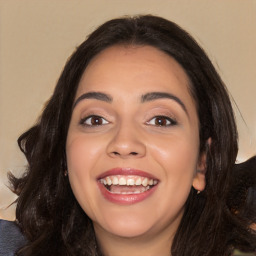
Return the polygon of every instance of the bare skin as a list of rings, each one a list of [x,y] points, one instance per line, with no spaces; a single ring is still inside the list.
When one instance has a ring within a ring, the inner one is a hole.
[[[147,255],[152,256],[169,256],[173,239],[183,215],[185,203],[192,187],[201,191],[205,188],[205,155],[199,155],[199,127],[197,113],[194,101],[189,92],[189,79],[179,64],[168,55],[150,46],[135,46],[131,47],[113,46],[103,51],[92,60],[82,76],[77,92],[66,144],[67,159],[70,183],[75,196],[82,208],[92,220],[99,245],[105,256]],[[127,194],[124,188],[130,192],[131,186],[114,185],[114,179],[130,179],[134,182],[145,177],[155,181],[155,186],[138,186],[138,194]],[[128,174],[131,169],[133,173],[131,178]],[[109,180],[111,185],[104,185]],[[141,189],[148,189],[145,193]]]

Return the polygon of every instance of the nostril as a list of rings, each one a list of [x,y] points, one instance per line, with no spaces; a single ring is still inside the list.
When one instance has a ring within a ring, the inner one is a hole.
[[[119,156],[120,155],[124,155],[116,151],[115,151],[111,153],[114,155]],[[139,154],[136,152],[131,152],[127,155],[133,155],[134,156]]]

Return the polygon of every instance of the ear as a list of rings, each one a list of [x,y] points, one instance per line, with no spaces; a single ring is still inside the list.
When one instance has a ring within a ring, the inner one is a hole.
[[[206,165],[207,154],[207,150],[200,154],[197,165],[197,167],[193,180],[193,185],[194,189],[200,192],[204,190],[206,185],[205,177],[207,164]],[[209,148],[211,144],[211,138],[208,138],[207,143],[206,141],[207,145],[206,148]]]

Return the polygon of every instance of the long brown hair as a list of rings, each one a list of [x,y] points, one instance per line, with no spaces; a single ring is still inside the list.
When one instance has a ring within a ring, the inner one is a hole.
[[[245,216],[240,208],[244,203],[239,203],[239,210],[235,204],[243,195],[230,193],[235,172],[234,167],[238,149],[237,142],[237,132],[230,100],[224,84],[206,54],[189,34],[174,23],[158,17],[148,15],[146,16],[127,17],[108,21],[92,33],[76,50],[66,64],[53,94],[36,124],[18,138],[18,144],[28,160],[27,170],[21,179],[10,176],[14,191],[19,195],[17,202],[17,221],[29,241],[28,245],[21,249],[19,255],[100,255],[91,221],[76,201],[64,172],[66,167],[65,145],[74,97],[81,77],[91,59],[101,51],[113,45],[119,44],[130,45],[149,45],[157,48],[174,58],[184,69],[190,80],[189,90],[196,103],[197,110],[200,123],[200,152],[207,152],[206,188],[199,196],[192,188],[186,204],[185,212],[173,242],[171,254],[175,256],[205,256],[230,255],[235,247],[249,251],[256,251],[256,236],[254,231],[249,228],[255,215],[255,206],[249,215]],[[212,139],[210,149],[207,142],[208,137]]]

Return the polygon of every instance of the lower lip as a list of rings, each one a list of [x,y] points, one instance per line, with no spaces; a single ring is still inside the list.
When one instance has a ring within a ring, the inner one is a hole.
[[[152,195],[156,189],[157,185],[154,186],[148,190],[142,193],[136,194],[116,194],[112,193],[107,189],[105,187],[102,183],[98,182],[98,185],[102,194],[103,194],[104,198],[113,203],[124,205],[129,205],[137,203],[142,201],[146,199]]]

